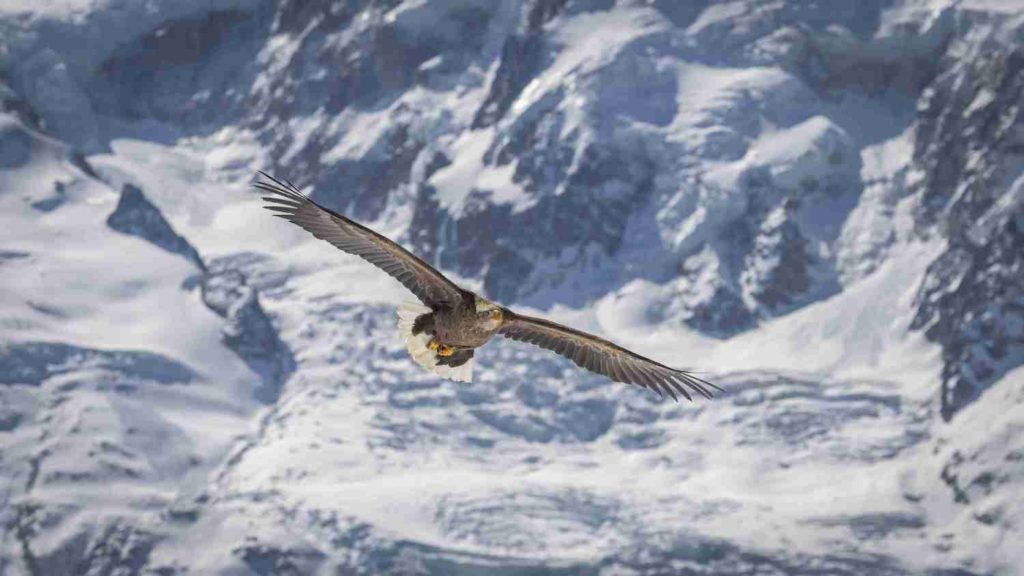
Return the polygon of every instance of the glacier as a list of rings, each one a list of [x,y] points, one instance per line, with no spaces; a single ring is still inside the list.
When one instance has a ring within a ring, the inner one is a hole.
[[[1024,136],[1024,2],[1017,0],[722,1],[620,0],[182,0],[5,0],[0,15],[0,575],[373,574],[471,575],[838,574],[1024,575],[1024,570]],[[480,350],[473,384],[438,380],[407,358],[393,313],[411,295],[381,272],[267,215],[249,183],[257,168],[291,179],[316,199],[396,239],[464,285],[510,305],[615,339],[662,362],[699,371],[727,391],[710,402],[677,403],[579,371],[567,360],[527,346],[497,341]]]

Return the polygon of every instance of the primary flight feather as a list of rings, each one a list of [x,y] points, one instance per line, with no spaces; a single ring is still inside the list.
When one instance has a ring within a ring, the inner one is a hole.
[[[678,394],[690,400],[692,391],[709,398],[716,386],[683,370],[675,369],[630,351],[607,340],[551,321],[515,313],[457,285],[437,270],[393,241],[350,219],[319,205],[290,184],[260,171],[261,177],[252,184],[269,195],[263,197],[267,209],[348,253],[361,257],[389,274],[411,291],[423,304],[404,304],[399,310],[399,329],[414,360],[428,370],[444,377],[467,382],[471,380],[474,350],[496,335],[545,348],[572,360],[578,366],[620,382],[635,384],[678,399]]]

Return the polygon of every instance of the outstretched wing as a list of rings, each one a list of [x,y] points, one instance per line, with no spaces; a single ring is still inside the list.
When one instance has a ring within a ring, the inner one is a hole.
[[[685,371],[674,369],[630,351],[602,338],[543,319],[516,314],[505,310],[505,320],[499,331],[504,337],[545,348],[572,360],[578,365],[590,371],[607,376],[615,381],[630,383],[654,390],[660,395],[667,393],[674,399],[678,400],[676,392],[691,400],[690,389],[708,398],[712,397],[711,388],[721,391],[720,388]]]
[[[345,252],[359,256],[378,267],[399,281],[429,307],[433,308],[454,306],[462,296],[461,289],[438,271],[393,241],[348,218],[321,206],[303,194],[290,183],[283,182],[261,171],[264,179],[255,181],[252,186],[270,194],[262,198],[268,203],[264,207],[281,217],[301,227],[320,239],[325,240]]]

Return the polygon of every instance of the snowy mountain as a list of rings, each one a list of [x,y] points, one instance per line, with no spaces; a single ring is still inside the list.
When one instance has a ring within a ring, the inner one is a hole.
[[[640,574],[1024,574],[1024,180],[1024,4],[1018,0],[727,1],[601,0],[269,1],[5,0],[0,15],[0,574]],[[728,391],[711,402],[677,403],[579,371],[567,360],[528,346],[500,341],[480,350],[473,384],[440,381],[411,362],[397,334],[395,308],[413,297],[387,276],[265,213],[248,183],[257,168],[288,178],[322,202],[400,241],[461,282],[498,300],[618,340],[662,362],[698,370]]]

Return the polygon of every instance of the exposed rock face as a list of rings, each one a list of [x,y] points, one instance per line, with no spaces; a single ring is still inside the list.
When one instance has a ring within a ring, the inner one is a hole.
[[[0,73],[0,112],[5,112],[14,114],[17,118],[26,124],[35,128],[40,128],[40,119],[29,104],[14,91],[9,85],[9,80],[5,74]]]
[[[991,36],[979,41],[957,44],[950,49],[972,55],[951,65],[927,90],[920,103],[915,158],[920,171],[918,225],[925,230],[937,226],[948,242],[948,250],[930,266],[919,295],[914,325],[944,347],[942,411],[947,420],[1010,369],[1024,362],[1024,305],[1021,300],[1021,288],[1024,284],[1024,112],[1024,44],[1003,45]]]
[[[11,385],[25,385],[39,387],[49,378],[82,370],[113,373],[119,386],[130,386],[134,381],[164,384],[187,384],[198,376],[188,367],[153,353],[127,350],[113,350],[105,351],[85,348],[57,342],[28,342],[17,344],[9,344],[0,349],[0,384]]]
[[[423,110],[398,105],[388,116],[396,121],[371,127],[354,154],[338,150],[338,133],[350,129],[346,122],[360,112],[388,102],[396,104],[396,96],[418,84],[437,90],[453,90],[456,79],[489,52],[487,33],[492,24],[495,8],[491,3],[474,0],[426,7],[400,7],[398,2],[354,2],[339,6],[327,3],[285,2],[275,7],[270,34],[290,44],[294,40],[296,49],[285,52],[263,49],[271,65],[257,73],[252,97],[242,104],[243,115],[254,128],[264,133],[278,168],[300,185],[317,184],[316,197],[363,219],[377,219],[393,194],[409,185],[411,168],[417,156],[440,129],[423,116]],[[296,135],[273,128],[311,115],[322,119],[308,134]],[[395,17],[384,18],[391,10]]]
[[[0,169],[8,169],[20,167],[30,160],[32,144],[31,138],[25,131],[21,129],[21,125],[5,113],[0,119]]]
[[[234,88],[238,82],[252,75],[255,62],[243,63],[238,56],[255,52],[254,38],[265,32],[267,23],[257,15],[238,10],[223,10],[165,22],[143,35],[121,44],[101,63],[87,85],[92,105],[100,114],[113,114],[135,120],[154,119],[164,122],[194,126],[207,126],[225,123],[229,118],[238,119],[237,110],[245,95]]]
[[[556,16],[566,6],[567,0],[536,0],[529,5],[524,33],[508,35],[503,44],[495,76],[490,85],[486,98],[474,115],[472,126],[475,129],[493,125],[504,116],[523,89],[541,70],[545,56],[544,37],[541,29],[544,24]]]
[[[32,137],[25,128],[40,128],[40,120],[30,105],[9,86],[7,76],[0,70],[0,170],[17,168],[22,166],[30,160],[33,146]]]
[[[195,248],[184,238],[176,233],[160,212],[145,196],[140,188],[131,184],[124,184],[117,206],[107,219],[108,226],[121,233],[140,237],[169,252],[183,256],[202,270],[205,266]]]
[[[257,398],[262,402],[273,403],[280,393],[281,386],[294,369],[295,365],[291,352],[281,340],[269,317],[260,304],[258,290],[250,284],[245,274],[235,266],[233,258],[224,258],[213,261],[203,275],[200,284],[203,302],[226,321],[223,333],[225,343],[241,357],[263,379],[263,384],[257,391]]]
[[[752,250],[748,253],[741,279],[746,296],[762,305],[770,312],[776,312],[790,306],[794,300],[806,292],[811,282],[806,241],[803,237],[798,226],[792,219],[790,213],[794,208],[790,202],[772,211],[764,220],[756,236]]]

